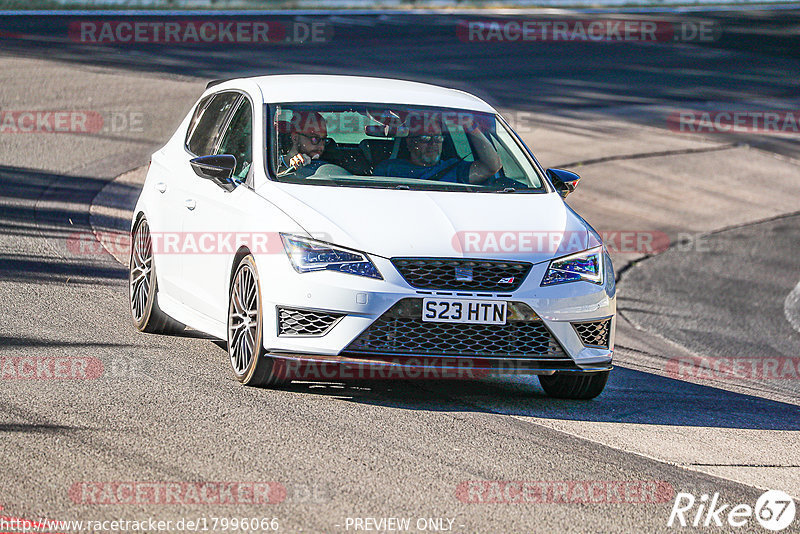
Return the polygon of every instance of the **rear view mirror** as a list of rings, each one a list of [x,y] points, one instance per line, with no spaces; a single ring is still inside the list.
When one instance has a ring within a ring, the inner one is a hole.
[[[191,167],[199,177],[210,180],[229,192],[236,188],[236,184],[232,179],[233,172],[236,167],[236,159],[233,155],[223,154],[198,157],[190,160]]]
[[[555,169],[551,168],[546,171],[547,175],[562,198],[566,198],[569,194],[575,190],[581,178],[575,173],[561,169]]]
[[[409,127],[402,125],[398,126],[382,125],[384,124],[378,125],[373,124],[365,126],[365,134],[372,137],[383,137],[387,138],[392,137],[407,137],[409,134]]]

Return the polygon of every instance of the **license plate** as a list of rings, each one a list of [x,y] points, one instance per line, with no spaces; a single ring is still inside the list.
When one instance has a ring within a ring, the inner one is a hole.
[[[422,309],[422,321],[427,322],[462,323],[467,324],[493,324],[502,325],[506,324],[507,305],[506,301],[500,301],[465,299],[424,298]]]

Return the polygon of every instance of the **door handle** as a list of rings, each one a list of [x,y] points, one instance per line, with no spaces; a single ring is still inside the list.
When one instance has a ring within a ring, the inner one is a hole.
[[[161,193],[163,193],[165,192],[167,188],[167,184],[164,182],[159,182],[155,184],[155,188]]]
[[[185,207],[189,210],[194,210],[196,206],[196,200],[192,199],[186,199],[184,203]]]

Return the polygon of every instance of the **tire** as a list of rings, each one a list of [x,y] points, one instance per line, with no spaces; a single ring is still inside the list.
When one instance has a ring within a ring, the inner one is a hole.
[[[557,398],[580,400],[588,400],[597,397],[603,390],[607,382],[610,371],[604,371],[600,372],[579,374],[566,374],[540,375],[539,380],[542,387],[549,396]]]
[[[186,326],[173,319],[163,312],[158,305],[157,296],[157,283],[155,265],[153,258],[152,241],[147,221],[143,216],[136,225],[132,234],[129,267],[129,306],[133,323],[136,329],[143,332],[158,334],[168,334],[181,332]]]
[[[228,352],[235,378],[244,385],[259,387],[284,385],[289,381],[280,376],[280,366],[263,350],[263,319],[262,300],[258,273],[253,256],[249,254],[242,258],[236,269],[230,288],[227,327]]]

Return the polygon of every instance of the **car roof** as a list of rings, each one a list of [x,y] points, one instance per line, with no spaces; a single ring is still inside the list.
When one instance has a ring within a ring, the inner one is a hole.
[[[307,102],[338,102],[383,103],[445,107],[492,113],[497,111],[481,99],[463,91],[416,82],[385,78],[333,75],[295,75],[275,75],[236,79],[209,83],[207,93],[230,89],[246,88],[259,89],[266,103]]]

